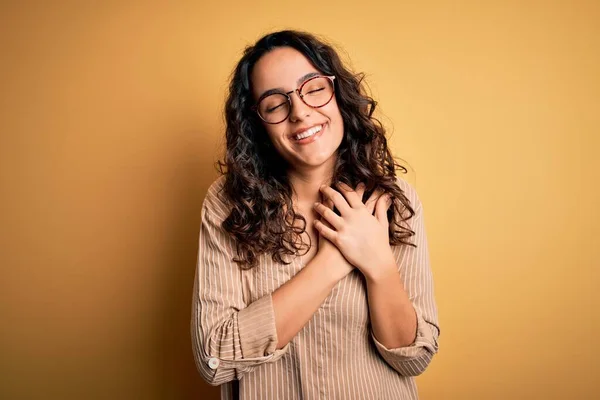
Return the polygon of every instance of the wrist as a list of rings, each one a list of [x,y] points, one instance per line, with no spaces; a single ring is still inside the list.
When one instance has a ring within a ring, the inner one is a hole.
[[[398,269],[395,260],[392,259],[375,264],[364,275],[368,284],[377,284],[388,281],[390,279],[394,279],[398,274]]]
[[[353,268],[339,252],[332,252],[326,251],[324,252],[319,252],[314,258],[318,258],[318,262],[321,266],[322,271],[326,274],[328,280],[335,285],[340,280],[346,276]]]

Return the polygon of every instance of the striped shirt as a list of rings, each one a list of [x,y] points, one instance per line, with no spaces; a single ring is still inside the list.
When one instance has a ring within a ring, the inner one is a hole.
[[[309,321],[284,348],[279,349],[271,294],[303,268],[302,256],[293,257],[289,265],[276,263],[269,255],[261,255],[257,266],[249,270],[240,269],[232,260],[235,255],[235,240],[220,226],[231,210],[219,194],[225,178],[220,176],[210,187],[202,206],[198,258],[194,285],[191,328],[194,356],[199,373],[210,385],[221,385],[221,399],[331,400],[418,399],[414,377],[423,372],[437,351],[439,330],[423,215],[423,209],[416,192],[408,183],[399,179],[398,184],[411,203],[416,214],[407,223],[416,234],[411,238],[417,247],[402,245],[392,247],[403,283],[417,314],[417,336],[414,343],[406,347],[389,349],[375,339],[370,324],[365,280],[357,268],[338,282]]]

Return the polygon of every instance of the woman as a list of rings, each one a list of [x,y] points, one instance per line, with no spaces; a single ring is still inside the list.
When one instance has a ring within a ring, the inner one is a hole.
[[[212,385],[222,385],[222,399],[416,399],[418,395],[413,377],[423,372],[437,350],[438,326],[421,204],[413,188],[396,177],[395,164],[387,145],[383,128],[372,116],[376,103],[364,93],[359,77],[345,68],[333,48],[307,33],[283,31],[266,35],[244,53],[233,74],[226,109],[226,154],[220,170],[224,175],[212,184],[203,203],[198,262],[194,290],[192,329],[195,360],[202,377]]]

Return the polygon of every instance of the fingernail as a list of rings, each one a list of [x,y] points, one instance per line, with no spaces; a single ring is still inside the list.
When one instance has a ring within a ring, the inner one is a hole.
[[[321,185],[320,188],[320,190],[322,190],[326,188],[328,186],[324,185]]]
[[[320,203],[319,202],[315,202],[314,205],[315,209]]]

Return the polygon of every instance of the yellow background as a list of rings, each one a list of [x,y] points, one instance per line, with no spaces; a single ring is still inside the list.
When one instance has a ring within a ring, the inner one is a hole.
[[[409,181],[415,183],[424,204],[442,331],[440,353],[418,381],[422,399],[597,399],[598,357],[598,307],[600,143],[600,3],[596,1],[439,1],[401,2],[376,0],[356,3],[260,1],[248,2],[116,2],[36,2],[4,2],[0,9],[1,245],[0,399],[217,399],[217,390],[203,384],[193,365],[189,335],[189,316],[201,202],[216,173],[213,167],[223,136],[222,108],[229,75],[244,46],[275,28],[299,28],[324,35],[346,51],[356,71],[365,71],[373,96],[379,101],[382,120],[392,133],[392,150],[412,165]]]

